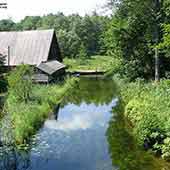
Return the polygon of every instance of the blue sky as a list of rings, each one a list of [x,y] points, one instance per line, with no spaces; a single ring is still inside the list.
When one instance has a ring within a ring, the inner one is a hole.
[[[98,9],[103,6],[106,2],[108,0],[0,0],[0,3],[5,2],[9,3],[8,4],[8,9],[0,9],[0,19],[4,19],[11,18],[16,21],[18,21],[24,18],[25,16],[40,15],[51,13],[56,13],[60,11],[67,15],[73,13],[78,13],[81,15],[83,15],[87,13],[91,13],[93,10]]]

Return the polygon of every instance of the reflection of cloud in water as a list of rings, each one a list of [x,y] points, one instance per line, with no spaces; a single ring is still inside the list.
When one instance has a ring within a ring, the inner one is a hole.
[[[84,130],[98,126],[103,126],[107,125],[107,121],[108,122],[111,115],[109,111],[111,111],[111,107],[116,105],[117,100],[118,99],[114,100],[108,105],[95,106],[94,104],[90,104],[88,105],[84,103],[83,103],[79,106],[77,106],[73,104],[69,104],[59,111],[59,114],[58,121],[54,120],[55,119],[50,120],[50,119],[45,122],[45,128],[54,129],[64,131],[83,130]]]
[[[75,113],[74,116],[67,118],[65,118],[61,120],[58,122],[57,122],[54,120],[50,120],[46,121],[45,126],[49,128],[55,129],[62,130],[66,131],[71,130],[83,129],[84,130],[93,126],[93,125],[96,121],[100,121],[100,124],[103,118],[102,113],[96,113],[98,112],[94,113],[96,112],[91,113],[88,112],[88,113],[83,114],[85,113],[78,114],[80,113]],[[92,115],[94,116],[91,116]]]

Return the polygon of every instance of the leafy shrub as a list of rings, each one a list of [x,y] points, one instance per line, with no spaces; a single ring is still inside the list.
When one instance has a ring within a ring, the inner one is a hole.
[[[10,95],[13,95],[17,101],[26,102],[29,100],[32,90],[32,75],[33,71],[31,67],[28,65],[19,65],[21,66],[17,66],[15,70],[12,70],[8,77],[7,77],[9,89],[8,88]]]
[[[140,80],[132,83],[128,83],[123,81],[119,84],[120,90],[121,99],[125,109],[124,114],[129,119],[132,124],[133,128],[133,132],[140,144],[144,144],[146,141],[149,146],[153,151],[161,153],[164,158],[168,159],[170,155],[170,150],[168,150],[170,145],[168,141],[170,134],[170,102],[169,98],[170,94],[170,80],[162,80],[159,84],[155,84],[151,82],[149,83],[145,83]]]
[[[165,160],[166,159],[170,160],[170,137],[166,137],[168,138],[164,139],[162,147],[161,146],[162,152],[162,156]]]

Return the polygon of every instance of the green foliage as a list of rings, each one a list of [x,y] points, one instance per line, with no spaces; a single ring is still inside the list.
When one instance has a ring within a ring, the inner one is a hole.
[[[62,55],[65,57],[69,57],[78,58],[79,50],[81,42],[81,40],[78,35],[77,35],[75,31],[72,30],[67,32],[66,30],[62,30],[60,29],[57,34],[58,35],[58,39],[60,46]]]
[[[88,56],[87,53],[86,49],[84,45],[85,44],[81,44],[79,51],[79,57],[83,63],[84,64],[86,64],[86,60]],[[82,64],[82,63],[81,62],[81,64]]]
[[[87,15],[83,17],[79,16],[78,14],[74,14],[67,16],[60,12],[56,14],[50,14],[42,16],[26,16],[24,19],[17,23],[15,23],[11,20],[1,20],[0,23],[0,31],[23,30],[34,30],[51,29],[55,29],[59,42],[58,40],[63,56],[66,57],[75,58],[79,58],[79,49],[82,49],[80,44],[83,44],[88,57],[89,56],[92,55],[100,54],[101,48],[102,48],[101,41],[101,37],[106,26],[110,19],[106,16],[100,16],[95,12],[91,15]]]
[[[15,100],[13,100],[13,98],[12,94],[8,96],[8,97],[5,104],[5,110],[10,117],[12,124],[12,129],[9,131],[12,131],[14,138],[15,143],[17,144],[21,144],[26,143],[30,136],[34,134],[38,129],[53,110],[53,107],[59,103],[63,98],[70,89],[74,87],[74,83],[78,80],[74,78],[72,79],[67,79],[64,84],[65,85],[34,85],[32,91],[30,98],[30,100],[26,103],[21,101]]]
[[[163,144],[161,147],[163,155],[162,153],[162,156],[163,158],[167,160],[170,160],[170,137],[168,137],[164,139]]]
[[[169,120],[170,114],[170,103],[169,99],[170,91],[170,80],[163,80],[157,85],[150,83],[145,83],[142,81],[138,81],[133,83],[129,83],[121,82],[120,87],[121,99],[124,105],[125,109],[124,114],[130,121],[133,127],[133,132],[140,144],[142,144],[147,141],[147,142],[152,149],[153,150],[159,153],[161,152],[162,156],[167,159],[170,152],[168,151],[169,143],[167,142],[170,136],[169,132],[170,128],[169,124],[170,118]]]
[[[21,21],[19,24],[22,28],[24,30],[34,30],[38,27],[40,26],[41,18],[40,16],[27,16],[22,20]]]
[[[30,96],[32,92],[32,79],[33,71],[31,67],[27,65],[19,65],[21,66],[17,66],[15,70],[12,70],[10,74],[9,74],[7,78],[8,82],[8,87],[9,85],[8,91],[10,96],[14,98],[16,100],[22,102],[27,102],[30,98]]]
[[[132,0],[109,0],[108,5],[114,10],[114,14],[110,23],[104,33],[103,39],[105,47],[108,53],[114,56],[118,55],[122,57],[124,68],[124,74],[132,80],[133,80],[139,77],[149,79],[153,77],[154,73],[154,49],[162,39],[163,33],[161,25],[166,23],[166,24],[170,22],[169,8],[170,4],[167,0],[161,2],[159,7],[157,1],[145,0],[146,1]],[[165,45],[162,50],[163,51],[159,51],[161,63],[160,66],[160,73],[162,77],[165,76],[167,69],[169,72],[169,63],[164,56],[168,55],[167,49],[165,53]],[[164,36],[167,36],[165,31]],[[164,53],[161,52],[164,51]]]
[[[160,50],[162,50],[165,54],[165,56],[169,58],[170,52],[169,48],[170,46],[170,24],[165,24],[161,27],[163,27],[163,32],[164,32],[162,40],[162,42],[160,42],[158,46]]]
[[[15,24],[12,20],[8,19],[10,20],[4,20],[6,19],[0,21],[0,31],[9,31],[14,30]]]

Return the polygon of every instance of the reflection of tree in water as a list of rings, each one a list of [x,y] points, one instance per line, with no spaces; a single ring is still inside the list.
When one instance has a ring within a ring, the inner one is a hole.
[[[125,126],[125,121],[123,120],[123,116],[119,113],[123,113],[121,106],[116,107],[114,110],[117,114],[113,117],[109,123],[109,126],[107,132],[107,137],[109,145],[109,150],[111,157],[113,166],[114,165],[115,167],[115,165],[119,167],[119,170],[166,170],[170,169],[169,165],[163,161],[155,158],[151,155],[135,145],[135,141],[133,137],[131,135],[128,130]]]
[[[30,163],[29,152],[29,148],[23,147],[27,150],[18,150],[16,146],[15,145],[14,139],[12,131],[11,116],[9,113],[6,113],[6,114],[1,121],[0,136],[0,170],[28,170],[29,165]]]
[[[3,113],[2,112],[5,100],[5,97],[4,96],[0,96],[0,113]],[[0,114],[0,119],[2,115]]]
[[[13,147],[12,147],[5,146],[0,148],[0,170],[28,170],[30,163],[29,155],[27,151],[19,151]]]
[[[83,102],[87,103],[85,104],[89,104],[93,103],[97,105],[101,104],[101,105],[105,104],[109,104],[113,99],[115,94],[114,87],[114,83],[112,80],[104,78],[86,77],[82,77],[84,78],[80,78],[80,80],[77,86],[77,87],[74,88],[65,99],[63,103],[63,104],[72,103],[79,105],[80,104]]]

